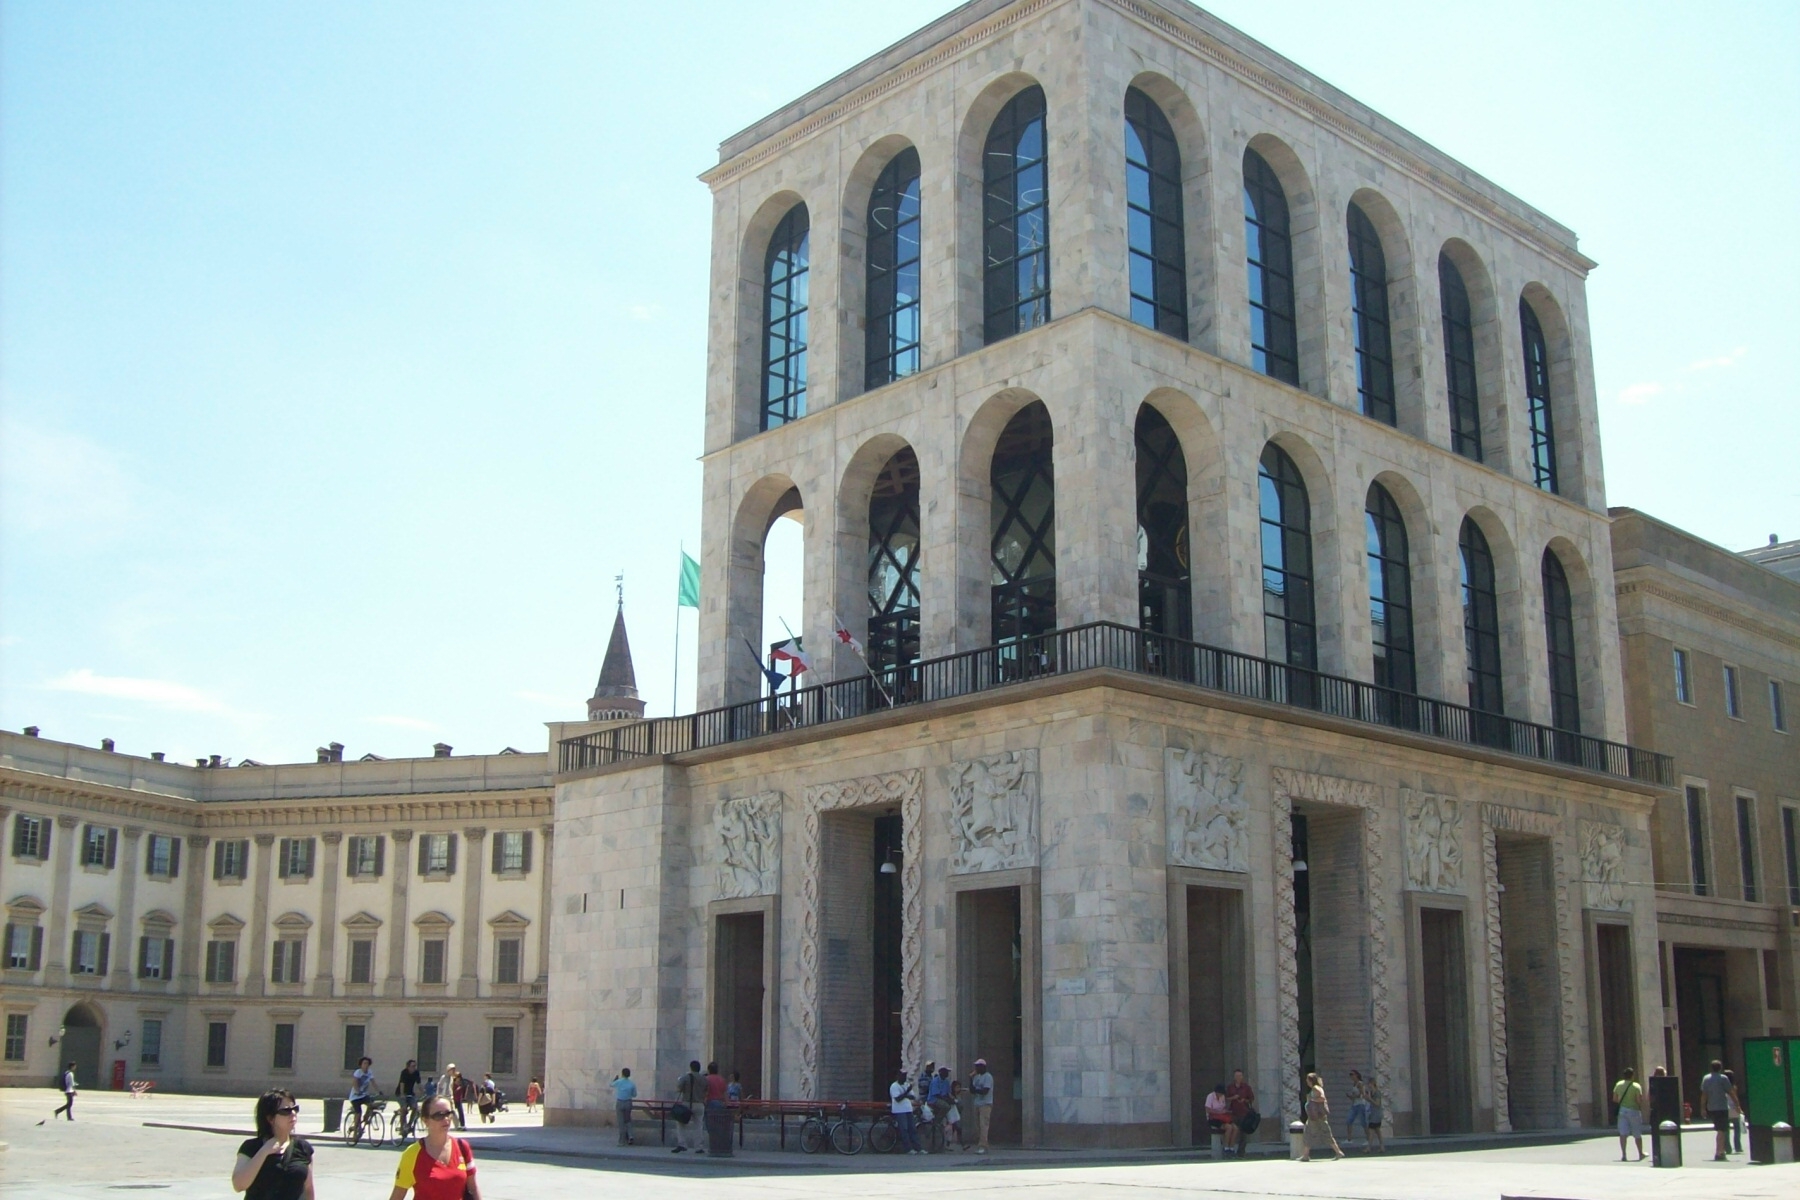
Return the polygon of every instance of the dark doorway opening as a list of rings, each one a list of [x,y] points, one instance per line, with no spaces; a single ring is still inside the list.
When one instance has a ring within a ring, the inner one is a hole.
[[[1602,1082],[1610,1095],[1611,1083],[1620,1078],[1625,1067],[1635,1067],[1639,1078],[1645,1078],[1650,1073],[1638,1061],[1641,1052],[1634,997],[1630,927],[1618,924],[1600,923],[1595,925],[1596,959],[1601,1016]]]
[[[959,998],[963,1032],[961,1040],[967,1059],[985,1058],[995,1082],[990,1140],[1002,1144],[1019,1144],[1023,1130],[1023,957],[1020,890],[1017,886],[961,892],[958,897],[959,976],[966,994]]]
[[[739,1072],[747,1094],[760,1097],[769,1094],[764,1074],[765,961],[765,926],[762,912],[719,915],[715,927],[715,969],[714,1055],[727,1077]]]
[[[1560,987],[1556,943],[1556,911],[1551,850],[1548,839],[1533,837],[1499,837],[1496,846],[1506,1003],[1509,1116],[1515,1130],[1561,1128],[1568,1124],[1563,1088],[1563,1048],[1560,1015]]]
[[[1245,968],[1242,914],[1243,894],[1234,889],[1191,886],[1186,889],[1191,1113],[1193,1145],[1207,1145],[1209,1136],[1204,1107],[1205,1097],[1217,1083],[1230,1083],[1232,1069],[1245,1066]]]
[[[101,1058],[103,1034],[100,1015],[88,1004],[75,1004],[64,1014],[61,1038],[57,1049],[59,1077],[63,1064],[74,1062],[78,1085],[83,1088],[97,1088],[101,1086]]]
[[[1311,907],[1310,864],[1308,860],[1308,823],[1306,817],[1296,812],[1292,816],[1291,855],[1293,866],[1293,887],[1296,934],[1296,976],[1297,984],[1300,1070],[1303,1075],[1316,1069],[1317,1059],[1315,1041],[1311,931]],[[1283,1080],[1281,1086],[1301,1089],[1302,1080]]]
[[[1727,1032],[1727,956],[1725,951],[1677,947],[1673,951],[1680,1047],[1680,1072],[1683,1100],[1693,1104],[1697,1117],[1703,1117],[1699,1084],[1716,1058],[1730,1066]]]
[[[1373,1071],[1372,1000],[1370,985],[1370,948],[1366,881],[1363,860],[1363,812],[1359,809],[1322,805],[1308,808],[1304,815],[1304,857],[1294,861],[1296,881],[1304,875],[1305,912],[1297,965],[1301,1011],[1301,1058],[1303,1070],[1317,1070],[1336,1090],[1354,1069],[1366,1077]],[[1283,1087],[1300,1090],[1304,1080],[1283,1080]]]
[[[1470,1027],[1463,913],[1457,910],[1425,908],[1420,910],[1420,936],[1428,1103],[1428,1132],[1435,1134],[1469,1132],[1472,1126],[1469,1043]]]
[[[872,876],[873,884],[872,924],[873,954],[872,1026],[873,1032],[870,1085],[872,1098],[886,1098],[888,1085],[903,1064],[902,1020],[903,992],[901,859],[903,826],[901,815],[878,816],[874,821]]]

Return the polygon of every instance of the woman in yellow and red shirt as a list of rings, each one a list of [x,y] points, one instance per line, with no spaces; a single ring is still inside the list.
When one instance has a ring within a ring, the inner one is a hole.
[[[454,1107],[447,1098],[437,1095],[428,1100],[424,1107],[425,1136],[405,1148],[401,1156],[390,1200],[405,1200],[410,1188],[413,1200],[464,1200],[481,1200],[472,1151],[467,1141],[449,1136]]]

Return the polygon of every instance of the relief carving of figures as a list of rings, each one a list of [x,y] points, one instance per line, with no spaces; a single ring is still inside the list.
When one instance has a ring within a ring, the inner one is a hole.
[[[718,807],[714,825],[719,845],[717,895],[721,900],[779,894],[780,888],[782,796],[777,791],[754,796],[724,800]]]
[[[1037,750],[1025,749],[953,764],[949,770],[954,846],[951,870],[957,874],[1033,866],[1038,862],[1038,795]]]
[[[1243,761],[1204,751],[1170,747],[1165,751],[1167,809],[1168,859],[1169,864],[1241,872],[1248,871],[1246,836],[1247,806],[1242,796]]]
[[[1455,799],[1431,794],[1409,794],[1406,806],[1406,867],[1408,889],[1431,892],[1461,892],[1463,888],[1463,848],[1461,811]]]
[[[1581,844],[1581,873],[1586,886],[1586,904],[1590,909],[1623,910],[1629,907],[1625,894],[1624,863],[1624,830],[1619,826],[1583,820],[1580,824]]]

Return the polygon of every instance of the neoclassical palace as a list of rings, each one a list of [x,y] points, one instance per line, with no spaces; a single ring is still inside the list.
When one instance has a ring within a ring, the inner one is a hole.
[[[38,993],[7,990],[8,1023],[30,1003],[29,1069],[46,1071],[45,1022],[108,994],[145,1018],[180,990],[179,1053],[200,1086],[225,1028],[220,1082],[248,1082],[298,1039],[348,1061],[353,1027],[392,1059],[428,1045],[476,1058],[542,1037],[552,1123],[608,1122],[619,1066],[660,1095],[690,1059],[716,1059],[757,1097],[866,1100],[924,1060],[993,1066],[999,1139],[1058,1146],[1186,1145],[1204,1136],[1201,1096],[1241,1066],[1272,1116],[1296,1117],[1303,1073],[1373,1076],[1399,1134],[1546,1129],[1604,1121],[1608,1083],[1627,1065],[1692,1075],[1748,1034],[1800,1029],[1800,772],[1782,688],[1800,677],[1800,583],[1629,510],[1606,509],[1581,255],[1571,231],[1277,54],[1180,0],[975,0],[727,140],[705,179],[715,198],[703,505],[700,712],[643,720],[620,615],[587,722],[555,724],[544,755],[212,771],[0,737],[7,800],[47,841],[16,833],[0,884]],[[769,695],[761,658],[765,540],[779,519],[803,529],[805,675]],[[107,960],[107,930],[176,971],[176,985]],[[247,963],[244,980],[212,981],[216,961]],[[180,878],[157,840],[188,846]],[[104,901],[96,872],[125,872]]]

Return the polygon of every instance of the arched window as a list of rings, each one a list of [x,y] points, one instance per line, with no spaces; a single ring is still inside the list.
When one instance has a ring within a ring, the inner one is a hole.
[[[1476,375],[1472,307],[1461,273],[1447,255],[1441,253],[1438,262],[1452,451],[1482,462],[1481,424]]]
[[[1139,411],[1135,432],[1137,491],[1137,559],[1139,579],[1141,629],[1184,639],[1192,637],[1192,613],[1186,460],[1172,427],[1157,409],[1145,404]]]
[[[895,156],[882,171],[871,195],[867,213],[865,359],[865,386],[871,390],[918,371],[920,362],[920,164],[916,150],[909,147]]]
[[[870,613],[867,625],[866,656],[869,666],[876,671],[908,665],[919,660],[920,560],[919,463],[913,450],[909,446],[893,454],[875,480],[869,507],[868,578]]]
[[[1404,693],[1417,692],[1408,538],[1402,514],[1388,491],[1379,484],[1371,484],[1366,501],[1366,548],[1370,593],[1373,651],[1373,674],[1375,685]]]
[[[1033,86],[1017,94],[1001,111],[990,128],[984,152],[984,342],[989,344],[1050,321],[1050,276],[1045,97],[1041,88]]]
[[[1252,149],[1244,154],[1244,207],[1250,310],[1252,366],[1258,371],[1297,386],[1299,381],[1294,288],[1288,204],[1280,181],[1264,159]]]
[[[1529,303],[1521,297],[1520,314],[1534,483],[1539,488],[1555,494],[1559,491],[1551,407],[1550,363],[1546,341],[1539,321]]]
[[[1159,107],[1139,89],[1130,88],[1125,99],[1126,186],[1131,314],[1133,321],[1185,341],[1187,337],[1187,310],[1180,156],[1171,127]]]
[[[1348,207],[1348,233],[1352,282],[1353,317],[1359,397],[1363,414],[1392,425],[1397,424],[1385,256],[1377,231],[1363,210],[1353,202]]]
[[[1000,435],[991,463],[992,636],[996,645],[1051,632],[1056,627],[1056,587],[1055,500],[1052,464],[1053,430],[1046,407],[1037,401],[1017,412]]]
[[[1556,555],[1547,549],[1542,558],[1542,579],[1553,726],[1573,733],[1580,731],[1580,708],[1572,598],[1565,571]]]
[[[1482,712],[1498,714],[1504,712],[1500,652],[1500,640],[1494,565],[1488,543],[1478,526],[1466,516],[1460,530],[1461,585],[1467,664],[1469,707]]]
[[[1309,503],[1306,487],[1292,459],[1274,443],[1267,444],[1260,458],[1259,487],[1265,654],[1268,659],[1312,670],[1317,668],[1317,657]]]
[[[782,219],[770,241],[765,260],[764,346],[761,429],[767,430],[797,419],[805,414],[808,297],[809,219],[805,205],[795,205]]]

